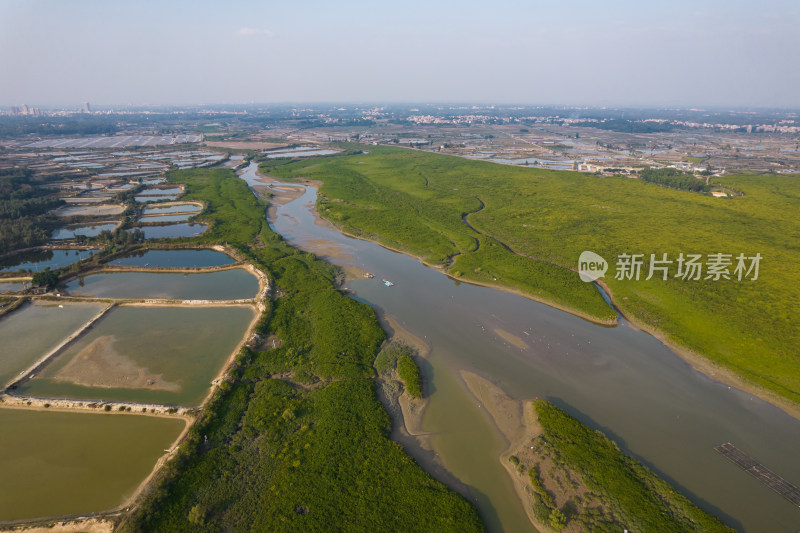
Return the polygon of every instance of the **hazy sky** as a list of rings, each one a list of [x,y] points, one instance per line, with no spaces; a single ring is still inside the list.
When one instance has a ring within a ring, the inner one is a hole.
[[[402,1],[226,1],[86,1],[0,0],[0,105],[77,105],[85,100],[97,104],[171,104],[328,101],[359,102],[466,102],[605,105],[760,106],[800,107],[800,1],[567,0]]]

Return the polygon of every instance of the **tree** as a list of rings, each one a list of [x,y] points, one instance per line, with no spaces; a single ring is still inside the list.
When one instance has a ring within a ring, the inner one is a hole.
[[[192,506],[188,515],[188,519],[191,523],[196,525],[201,526],[205,524],[205,520],[206,512],[204,506],[200,504]]]
[[[48,270],[43,270],[45,271],[35,273],[32,278],[32,282],[34,285],[47,287],[48,288],[52,288],[57,284],[59,277],[54,271]]]

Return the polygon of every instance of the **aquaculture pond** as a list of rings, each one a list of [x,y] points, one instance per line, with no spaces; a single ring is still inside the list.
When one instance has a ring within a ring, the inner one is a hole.
[[[31,271],[35,272],[42,271],[47,268],[51,269],[55,269],[63,267],[89,257],[98,251],[95,249],[85,250],[53,249],[51,250],[41,250],[22,253],[0,259],[0,272],[19,271]]]
[[[146,239],[173,238],[180,238],[197,236],[203,233],[207,228],[207,224],[197,223],[178,223],[160,226],[144,226],[140,228]]]
[[[101,216],[116,215],[120,214],[125,210],[125,206],[121,204],[111,204],[109,205],[73,206],[65,206],[53,211],[53,214],[63,217],[78,216]]]
[[[109,262],[110,265],[167,268],[194,268],[222,266],[232,264],[237,261],[226,254],[215,250],[205,249],[198,250],[150,250],[119,258]]]
[[[6,282],[0,281],[0,293],[15,293],[23,291],[27,288],[27,284],[24,282]]]
[[[139,192],[138,194],[143,196],[148,195],[167,195],[180,194],[182,191],[180,187],[169,187],[167,188],[159,188],[145,189]]]
[[[55,230],[51,235],[51,239],[57,240],[70,239],[74,238],[79,235],[87,237],[93,237],[98,235],[104,231],[113,231],[117,226],[117,222],[106,222],[102,223],[73,226],[66,226]]]
[[[19,374],[59,344],[70,335],[102,310],[106,306],[99,304],[67,304],[63,305],[38,303],[34,304],[30,303],[0,318],[0,382],[0,390]]]
[[[173,405],[198,405],[207,394],[212,381],[219,374],[237,346],[241,342],[255,315],[254,308],[247,306],[212,307],[200,308],[126,306],[113,309],[34,378],[19,388],[19,393],[45,397],[62,397],[83,399],[149,402]]]
[[[147,215],[154,214],[162,215],[160,214],[181,213],[198,213],[202,210],[202,206],[186,203],[180,204],[162,205],[156,204],[147,206],[143,209],[143,213]]]
[[[184,213],[186,214],[166,215],[147,216],[139,218],[139,222],[143,224],[156,224],[178,222],[182,222],[186,221],[190,218],[196,214],[192,213]]]
[[[184,420],[141,416],[0,409],[0,470],[3,474],[3,481],[0,485],[0,520],[15,520],[64,515],[84,514],[111,509],[125,503],[153,469],[158,459],[176,440],[185,427]]]
[[[132,272],[120,272],[93,274],[67,282],[65,289],[71,295],[107,298],[174,299],[187,300],[227,300],[250,299],[257,295],[259,287],[258,279],[246,269],[238,268],[206,273]]]
[[[178,194],[171,195],[146,195],[144,196],[140,195],[134,196],[134,200],[141,203],[148,202],[152,202],[171,201],[177,199]]]

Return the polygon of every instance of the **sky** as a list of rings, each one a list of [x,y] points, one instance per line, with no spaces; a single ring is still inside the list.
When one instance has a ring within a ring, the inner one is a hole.
[[[227,104],[297,102],[350,102],[354,103],[433,102],[642,106],[800,107],[800,1],[682,0],[568,0],[416,1],[235,1],[0,0],[0,106],[27,104],[39,106],[78,106],[85,100],[97,105]]]

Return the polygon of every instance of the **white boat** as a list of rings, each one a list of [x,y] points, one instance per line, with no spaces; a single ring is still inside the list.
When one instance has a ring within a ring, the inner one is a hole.
[[[390,281],[385,279],[382,280],[385,286],[386,285],[388,287],[392,286],[395,284]]]

